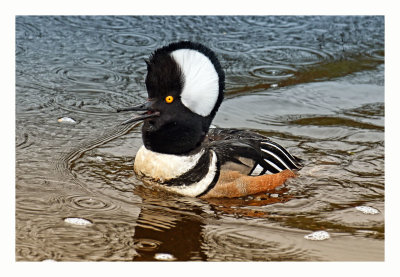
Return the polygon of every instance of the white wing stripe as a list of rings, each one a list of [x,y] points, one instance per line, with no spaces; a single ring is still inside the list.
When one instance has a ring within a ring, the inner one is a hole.
[[[279,147],[274,144],[267,142],[263,141],[260,143],[271,146],[279,150],[282,154],[286,156],[293,165],[297,168],[298,168],[297,164],[292,156],[289,153],[289,156],[284,152]],[[262,148],[261,148],[262,150],[264,149]]]
[[[260,174],[264,169],[263,167],[258,164],[257,165],[254,170],[253,170],[251,174],[252,176],[256,175],[260,175]]]
[[[290,170],[290,169],[287,164],[282,161],[279,157],[270,151],[265,149],[261,148],[262,151],[266,153],[267,153],[275,158],[288,169]]]
[[[281,171],[283,170],[276,165],[270,161],[266,159],[264,159],[265,161],[279,171]]]

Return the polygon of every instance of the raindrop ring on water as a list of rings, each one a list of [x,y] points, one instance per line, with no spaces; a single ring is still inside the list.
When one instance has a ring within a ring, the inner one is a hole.
[[[123,80],[122,76],[119,73],[99,67],[79,66],[74,67],[70,67],[66,66],[66,67],[57,68],[53,71],[57,74],[64,80],[76,83],[90,85],[95,85],[107,83],[112,84],[120,84]]]
[[[262,53],[263,59],[269,62],[282,64],[289,65],[295,65],[300,66],[317,64],[322,62],[330,58],[330,54],[326,53],[322,51],[304,47],[288,46],[272,46],[255,51],[257,52],[261,51]]]
[[[217,52],[228,54],[232,54],[236,55],[241,54],[247,52],[251,50],[251,45],[243,42],[238,42],[227,40],[217,40],[213,45],[213,49]]]
[[[257,66],[252,68],[250,73],[254,76],[262,78],[275,80],[286,79],[292,77],[297,70],[294,68],[289,66],[275,65],[267,65],[263,66]]]
[[[103,211],[108,210],[112,210],[117,208],[117,206],[111,203],[107,203],[102,200],[93,197],[83,196],[71,196],[65,199],[68,201],[66,201],[67,205],[73,208],[80,210],[101,210]]]
[[[120,34],[113,35],[111,38],[111,42],[118,45],[125,47],[145,47],[152,48],[156,46],[157,40],[154,38],[146,34],[128,33],[118,33]]]
[[[136,243],[135,244],[135,248],[142,251],[152,251],[158,248],[158,247],[161,243],[161,242],[156,240],[150,239],[138,239]]]

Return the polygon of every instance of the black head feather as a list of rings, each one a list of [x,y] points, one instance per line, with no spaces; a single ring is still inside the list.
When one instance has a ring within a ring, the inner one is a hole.
[[[192,151],[200,146],[206,135],[210,125],[223,99],[224,85],[225,76],[221,66],[216,56],[213,51],[201,44],[187,41],[183,41],[170,44],[155,51],[146,62],[148,73],[146,77],[146,87],[148,92],[149,100],[152,102],[151,109],[160,113],[160,116],[145,120],[142,130],[143,140],[146,147],[150,150],[163,153],[176,154],[183,154]],[[207,57],[214,67],[218,77],[218,97],[210,113],[205,116],[195,113],[183,104],[180,97],[185,83],[185,79],[179,65],[172,55],[173,52],[182,49],[188,49],[197,51]],[[164,98],[171,95],[174,99],[173,103],[166,104]]]

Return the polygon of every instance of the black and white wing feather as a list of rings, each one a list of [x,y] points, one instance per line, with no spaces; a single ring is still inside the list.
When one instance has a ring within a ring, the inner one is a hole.
[[[258,160],[249,175],[260,175],[268,173],[277,173],[281,171],[286,169],[293,170],[297,170],[301,168],[301,164],[299,159],[291,155],[288,151],[278,144],[268,139],[266,140],[261,140],[258,142],[261,156],[262,160]]]
[[[211,129],[207,137],[209,145],[217,154],[223,170],[224,167],[233,170],[237,170],[249,175],[256,176],[266,174],[274,174],[286,169],[293,170],[297,170],[301,168],[301,159],[291,155],[286,149],[262,135],[249,131],[233,129],[225,129],[215,128]]]

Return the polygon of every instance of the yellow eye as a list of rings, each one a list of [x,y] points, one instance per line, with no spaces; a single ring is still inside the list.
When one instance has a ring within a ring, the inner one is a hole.
[[[174,99],[172,96],[167,96],[165,99],[166,102],[168,103],[172,103]]]

